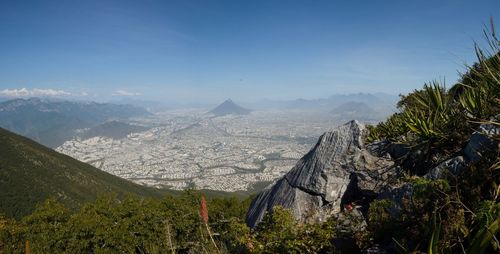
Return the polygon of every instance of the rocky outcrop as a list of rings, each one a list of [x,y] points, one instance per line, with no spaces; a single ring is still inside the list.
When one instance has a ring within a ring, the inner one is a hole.
[[[385,245],[375,245],[361,251],[350,236],[367,228],[367,209],[373,200],[390,200],[388,211],[391,217],[398,218],[415,194],[415,182],[401,176],[399,172],[403,170],[411,173],[413,179],[427,180],[450,179],[465,172],[474,164],[498,159],[500,127],[492,124],[484,124],[474,132],[466,146],[461,150],[457,149],[447,157],[429,159],[427,154],[417,146],[396,143],[386,140],[366,145],[362,142],[366,131],[365,127],[356,121],[352,121],[322,135],[317,143],[289,172],[273,185],[258,195],[253,201],[247,214],[247,224],[255,229],[266,213],[271,213],[274,206],[279,205],[292,211],[296,219],[302,222],[323,221],[330,217],[335,217],[337,229],[341,233],[341,237],[333,241],[337,249],[347,253],[394,253],[398,248],[392,243]],[[437,164],[434,159],[442,160]],[[340,212],[345,209],[350,212]]]
[[[266,212],[271,212],[273,207],[277,205],[291,209],[295,217],[300,221],[307,221],[312,220],[321,221],[343,210],[343,205],[356,201],[362,202],[364,198],[371,196],[375,198],[380,190],[390,182],[395,172],[392,161],[389,156],[382,156],[364,148],[363,137],[367,129],[357,121],[352,121],[322,135],[317,143],[287,174],[268,189],[259,194],[253,201],[247,215],[247,224],[253,228],[260,222]]]

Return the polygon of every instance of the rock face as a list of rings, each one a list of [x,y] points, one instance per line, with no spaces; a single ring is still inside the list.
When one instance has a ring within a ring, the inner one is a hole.
[[[334,130],[323,134],[315,146],[282,178],[276,182],[273,186],[259,194],[253,201],[247,214],[247,224],[253,228],[261,221],[266,212],[271,212],[273,207],[277,205],[291,209],[295,217],[300,221],[306,221],[311,220],[322,221],[331,216],[340,212],[344,205],[358,200],[361,196],[365,197],[371,194],[375,197],[377,192],[393,177],[393,163],[388,156],[382,157],[375,156],[364,148],[362,139],[367,129],[357,121],[352,121]]]

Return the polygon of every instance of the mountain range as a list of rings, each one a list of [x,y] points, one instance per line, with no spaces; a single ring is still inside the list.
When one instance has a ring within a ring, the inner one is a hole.
[[[105,103],[87,102],[57,101],[35,98],[29,99],[17,99],[6,101],[0,103],[0,127],[7,129],[16,133],[30,138],[45,145],[53,148],[59,146],[65,141],[71,139],[75,134],[76,130],[86,128],[90,128],[98,125],[110,120],[116,120],[139,116],[146,116],[150,114],[147,110],[136,106]]]
[[[362,121],[375,121],[384,118],[383,112],[380,112],[374,109],[367,104],[363,102],[350,101],[342,104],[336,107],[332,110],[330,112],[331,115],[337,118],[346,120],[351,119],[358,119]]]

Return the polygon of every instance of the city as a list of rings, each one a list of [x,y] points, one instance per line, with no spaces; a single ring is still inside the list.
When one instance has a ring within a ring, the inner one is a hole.
[[[321,134],[340,123],[321,114],[311,114],[310,112],[256,111],[249,115],[231,115],[216,117],[206,114],[202,111],[193,111],[179,110],[156,114],[152,117],[132,119],[135,124],[155,126],[144,132],[130,134],[125,138],[116,140],[105,137],[95,137],[83,140],[77,139],[67,141],[55,150],[85,162],[89,163],[107,172],[144,185],[174,189],[196,188],[230,192],[239,191],[251,191],[258,185],[270,184],[292,168],[295,164],[314,144]]]

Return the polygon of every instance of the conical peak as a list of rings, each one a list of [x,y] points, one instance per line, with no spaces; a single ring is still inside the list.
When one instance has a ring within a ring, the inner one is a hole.
[[[230,98],[229,98],[212,110],[210,112],[218,116],[226,115],[231,114],[242,115],[249,114],[251,110],[242,107],[233,102]]]

